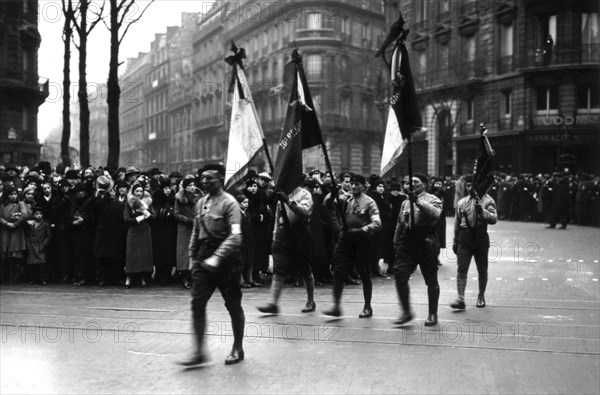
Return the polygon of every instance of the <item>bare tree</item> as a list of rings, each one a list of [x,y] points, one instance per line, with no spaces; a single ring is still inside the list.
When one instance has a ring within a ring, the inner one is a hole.
[[[90,113],[88,100],[86,68],[87,56],[87,44],[88,36],[102,18],[103,18],[104,2],[98,12],[92,11],[96,18],[88,25],[88,9],[93,0],[79,0],[78,11],[73,18],[73,22],[80,44],[74,43],[79,52],[79,78],[78,97],[80,109],[80,158],[81,166],[85,168],[90,166],[90,157],[89,146],[90,136],[89,131]]]
[[[69,150],[69,143],[71,134],[70,111],[70,86],[71,82],[70,77],[70,68],[71,42],[73,31],[73,23],[75,11],[73,7],[72,0],[62,0],[62,11],[65,18],[63,29],[64,55],[63,60],[64,64],[63,69],[63,108],[62,112],[63,124],[63,129],[62,133],[60,155],[63,166],[71,166],[71,160]]]
[[[117,168],[119,163],[120,148],[119,119],[120,89],[118,76],[119,58],[119,51],[120,45],[131,25],[139,21],[147,9],[155,0],[151,0],[140,12],[135,0],[110,0],[110,20],[109,24],[102,20],[105,25],[110,32],[110,51],[109,74],[107,84],[108,126],[108,154],[107,167],[113,170]]]

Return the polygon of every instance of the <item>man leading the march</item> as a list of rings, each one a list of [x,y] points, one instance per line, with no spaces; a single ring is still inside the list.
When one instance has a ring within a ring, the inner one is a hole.
[[[242,294],[240,286],[242,264],[240,251],[241,239],[241,213],[236,199],[222,189],[225,175],[225,167],[219,164],[208,164],[202,169],[200,179],[203,188],[206,193],[196,204],[193,229],[189,246],[189,255],[191,263],[192,285],[192,313],[194,334],[196,339],[196,348],[190,359],[179,363],[184,366],[198,366],[208,361],[203,348],[206,323],[206,306],[215,289],[219,288],[231,318],[234,340],[232,351],[226,359],[224,364],[235,364],[245,359],[242,345],[245,322],[245,316],[241,304]]]

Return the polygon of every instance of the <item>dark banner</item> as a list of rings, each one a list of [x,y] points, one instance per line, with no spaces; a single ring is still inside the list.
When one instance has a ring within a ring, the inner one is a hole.
[[[484,134],[481,134],[478,151],[474,166],[473,187],[479,197],[482,197],[487,191],[494,181],[494,170],[492,158],[496,154],[492,149],[488,139]]]
[[[405,43],[402,41],[399,46],[400,57],[399,61],[400,63],[399,68],[392,70],[396,70],[392,80],[393,84],[393,93],[390,102],[396,116],[403,139],[408,139],[411,134],[422,127],[422,122],[417,100],[417,98],[410,66],[408,52]],[[395,63],[393,59],[392,67]]]

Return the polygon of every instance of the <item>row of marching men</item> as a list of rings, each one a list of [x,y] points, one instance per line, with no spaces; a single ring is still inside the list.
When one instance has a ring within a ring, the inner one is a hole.
[[[429,302],[429,312],[425,326],[438,325],[437,313],[440,291],[437,279],[439,246],[438,227],[444,204],[437,196],[426,192],[428,178],[421,173],[402,181],[407,197],[400,205],[397,222],[387,225],[394,233],[390,241],[382,231],[384,222],[376,201],[365,193],[369,185],[363,176],[350,174],[345,182],[350,188],[337,190],[323,182],[321,189],[323,200],[315,199],[318,194],[316,177],[305,177],[301,186],[289,193],[279,190],[271,191],[275,204],[271,250],[273,261],[273,274],[268,301],[256,307],[267,316],[280,314],[280,301],[287,274],[297,272],[303,280],[306,292],[306,302],[299,310],[303,313],[315,312],[317,306],[314,298],[315,274],[311,266],[313,242],[319,235],[312,234],[310,224],[316,222],[313,213],[322,209],[329,221],[330,231],[324,238],[331,236],[334,245],[331,264],[334,280],[332,306],[322,312],[328,316],[342,317],[341,298],[348,273],[357,271],[362,281],[364,304],[358,318],[371,318],[374,314],[372,303],[372,276],[374,244],[379,237],[384,248],[391,244],[393,256],[392,270],[403,314],[395,323],[402,326],[415,318],[410,302],[409,279],[418,265],[426,282]],[[253,268],[248,266],[248,260],[254,256],[247,245],[251,235],[257,233],[251,228],[252,220],[248,212],[250,200],[245,193],[234,197],[222,190],[225,170],[222,165],[206,165],[201,174],[201,182],[207,194],[198,202],[189,249],[193,283],[191,304],[195,347],[190,357],[178,363],[184,366],[197,366],[209,361],[205,351],[206,306],[215,290],[219,289],[231,318],[234,345],[224,364],[235,364],[244,360],[243,339],[245,320],[240,283],[240,270],[246,273],[246,283],[252,278]],[[472,183],[467,179],[466,188],[468,195],[459,201],[457,205],[453,248],[458,257],[457,298],[451,305],[453,309],[465,309],[466,276],[471,259],[474,255],[479,275],[479,294],[476,307],[485,307],[485,291],[487,275],[487,225],[496,223],[495,202],[486,194],[480,198],[474,190]],[[246,191],[257,196],[257,181],[250,177],[246,185]],[[384,193],[385,183],[374,179],[371,185],[380,192]],[[258,175],[267,183],[269,175]]]

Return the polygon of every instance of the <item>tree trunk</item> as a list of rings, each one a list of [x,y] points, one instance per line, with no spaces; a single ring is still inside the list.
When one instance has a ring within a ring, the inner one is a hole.
[[[120,146],[119,123],[119,113],[120,89],[118,81],[118,75],[119,39],[118,16],[117,0],[110,0],[110,52],[111,54],[109,66],[109,74],[107,84],[108,125],[108,154],[107,167],[112,171],[117,170],[119,163]]]
[[[72,29],[71,20],[68,16],[68,12],[65,12],[65,20],[63,29],[64,37],[64,51],[63,84],[63,108],[62,112],[63,122],[63,129],[62,133],[60,155],[63,166],[71,166],[71,160],[69,150],[69,144],[71,132],[70,113],[70,69],[71,40],[72,34]]]
[[[88,0],[80,1],[80,4],[79,55],[79,84],[78,95],[80,110],[80,160],[82,168],[86,168],[90,166],[89,138],[90,140],[89,128],[90,114],[88,102],[86,68],[87,46],[87,16]]]

